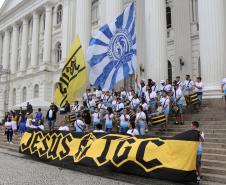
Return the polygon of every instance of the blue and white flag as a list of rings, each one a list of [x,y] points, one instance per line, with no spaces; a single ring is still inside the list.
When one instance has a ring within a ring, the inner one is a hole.
[[[120,80],[128,78],[130,74],[134,74],[136,66],[136,41],[135,18],[135,7],[134,2],[129,5],[119,17],[112,23],[107,24],[100,28],[90,41],[87,54],[90,67],[90,83],[96,87],[100,87],[104,90],[109,90],[114,89],[116,85]]]

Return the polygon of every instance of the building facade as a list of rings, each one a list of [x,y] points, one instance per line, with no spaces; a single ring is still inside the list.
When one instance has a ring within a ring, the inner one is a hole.
[[[120,14],[131,0],[6,0],[0,10],[0,115],[15,105],[35,98],[39,98],[45,101],[51,102],[53,97],[55,86],[68,53],[72,42],[76,35],[79,35],[85,52],[92,34],[102,25],[108,22],[113,21],[116,16]],[[158,82],[166,78],[173,79],[178,75],[183,77],[187,74],[191,75],[193,79],[198,76],[202,76],[205,84],[206,93],[207,97],[220,97],[220,81],[226,74],[226,45],[226,25],[225,14],[226,2],[223,0],[136,0],[136,8],[137,50],[138,60],[137,75],[141,78],[151,78]]]

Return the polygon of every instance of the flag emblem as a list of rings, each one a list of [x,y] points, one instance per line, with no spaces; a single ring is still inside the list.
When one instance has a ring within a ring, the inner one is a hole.
[[[114,89],[116,85],[120,80],[127,79],[129,75],[135,73],[136,63],[136,41],[135,18],[135,7],[134,2],[129,5],[119,17],[112,23],[107,24],[100,28],[90,41],[88,49],[88,60],[90,67],[90,83],[96,87],[100,87],[105,90]]]

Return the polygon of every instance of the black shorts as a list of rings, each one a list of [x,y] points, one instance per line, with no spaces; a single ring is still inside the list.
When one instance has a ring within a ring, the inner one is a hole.
[[[226,95],[224,96],[225,98],[225,102],[226,100]]]

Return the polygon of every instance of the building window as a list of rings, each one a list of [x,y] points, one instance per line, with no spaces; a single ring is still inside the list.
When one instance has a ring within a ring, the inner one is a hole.
[[[168,79],[171,84],[172,82],[172,65],[170,61],[168,59]]]
[[[39,98],[39,85],[37,83],[34,87],[34,98]]]
[[[61,24],[62,22],[63,9],[62,5],[59,5],[57,8],[57,24]]]
[[[171,28],[172,26],[171,12],[171,9],[168,5],[166,8],[166,17],[167,25],[167,29]]]
[[[61,63],[60,62],[62,58],[62,49],[61,44],[59,41],[56,45],[56,59],[57,63]]]
[[[27,88],[25,87],[23,87],[22,94],[22,102],[26,102],[27,94]]]
[[[97,25],[98,24],[99,16],[99,0],[93,0],[92,3],[92,16],[91,21],[92,19],[92,25]]]
[[[13,99],[12,97],[13,101],[12,102],[13,106],[16,105],[16,89],[14,87],[13,92]]]

